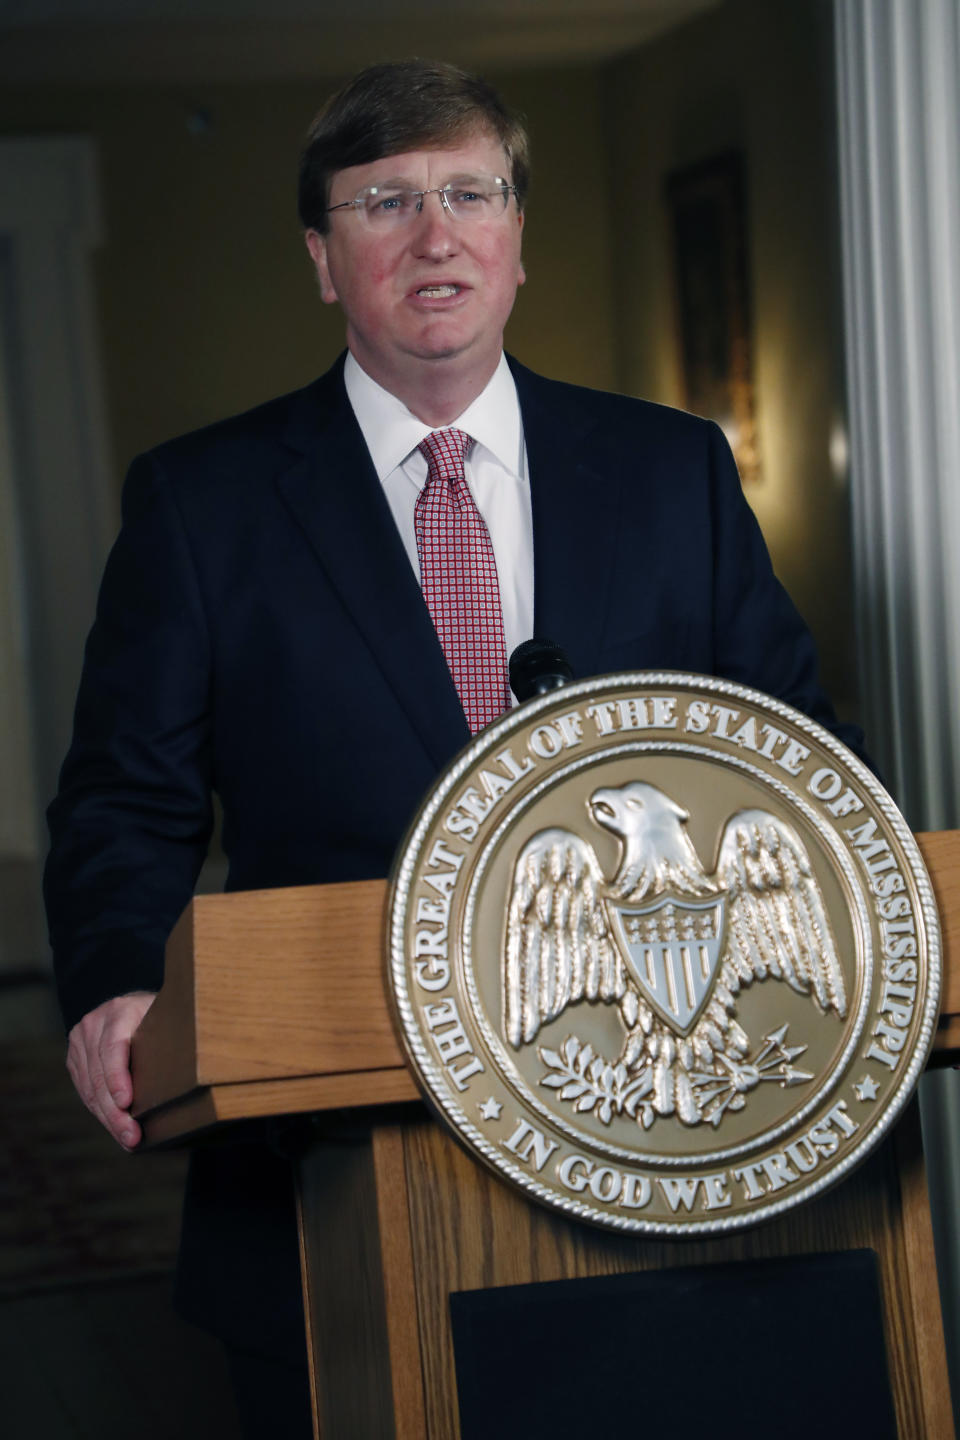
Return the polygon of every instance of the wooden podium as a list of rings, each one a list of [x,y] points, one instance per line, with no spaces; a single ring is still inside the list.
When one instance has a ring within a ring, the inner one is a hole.
[[[890,1379],[901,1440],[952,1440],[954,1432],[917,1110],[913,1104],[892,1135],[853,1176],[821,1198],[759,1228],[706,1241],[653,1241],[607,1233],[535,1206],[478,1165],[425,1113],[395,1038],[384,991],[382,948],[385,881],[197,897],[181,918],[167,945],[167,981],[134,1040],[135,1107],[149,1145],[180,1142],[235,1120],[295,1114],[322,1115],[298,1165],[301,1252],[316,1435],[323,1440],[452,1440],[460,1436],[448,1298],[456,1290],[871,1247],[879,1258]],[[938,898],[944,942],[944,998],[932,1063],[953,1063],[960,1055],[960,831],[917,836]]]

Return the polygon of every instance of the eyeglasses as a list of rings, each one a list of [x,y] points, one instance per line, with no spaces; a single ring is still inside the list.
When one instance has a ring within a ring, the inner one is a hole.
[[[500,177],[481,175],[452,180],[442,187],[419,190],[398,181],[364,187],[354,199],[329,207],[326,213],[345,208],[353,208],[365,225],[378,231],[399,229],[410,223],[422,210],[425,196],[436,193],[445,211],[455,219],[476,224],[499,218],[506,211],[510,194],[516,194],[516,188]]]

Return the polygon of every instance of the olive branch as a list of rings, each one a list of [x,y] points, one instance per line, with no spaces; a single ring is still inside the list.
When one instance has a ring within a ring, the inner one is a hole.
[[[594,1112],[604,1125],[610,1124],[614,1114],[626,1113],[645,1129],[652,1125],[655,1116],[652,1104],[641,1102],[654,1086],[649,1064],[639,1075],[631,1075],[622,1062],[612,1065],[594,1051],[589,1043],[582,1044],[572,1035],[566,1038],[559,1052],[541,1046],[537,1053],[551,1072],[540,1079],[542,1085],[559,1091],[558,1099],[573,1102],[576,1113]]]

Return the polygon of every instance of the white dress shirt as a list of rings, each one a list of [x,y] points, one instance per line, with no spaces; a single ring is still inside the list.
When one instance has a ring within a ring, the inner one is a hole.
[[[448,426],[468,433],[474,442],[465,458],[466,481],[489,532],[496,562],[503,614],[507,656],[533,633],[533,551],[532,514],[522,422],[515,384],[503,355],[484,391]],[[348,352],[344,372],[345,388],[412,566],[420,579],[414,515],[417,498],[427,479],[427,462],[417,447],[431,431],[402,402],[374,381]]]

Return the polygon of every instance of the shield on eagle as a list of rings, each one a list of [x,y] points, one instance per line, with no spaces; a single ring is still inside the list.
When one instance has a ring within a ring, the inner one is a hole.
[[[697,1022],[710,996],[723,946],[725,898],[697,902],[662,894],[649,904],[641,906],[621,905],[607,898],[606,905],[612,928],[632,977],[644,997],[665,1022],[684,1037]]]

